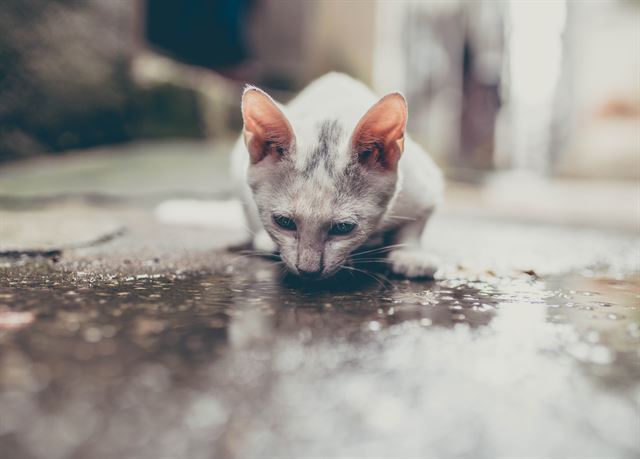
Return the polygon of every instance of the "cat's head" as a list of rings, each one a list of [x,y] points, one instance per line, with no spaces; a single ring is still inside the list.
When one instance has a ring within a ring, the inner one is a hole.
[[[244,125],[244,139],[250,158],[248,180],[264,227],[278,247],[282,258],[289,270],[303,278],[325,278],[337,272],[351,254],[373,234],[396,192],[398,177],[398,163],[404,148],[404,134],[407,117],[406,101],[401,94],[393,93],[382,98],[365,113],[356,125],[344,126],[335,120],[328,119],[311,126],[301,122],[294,130],[295,120],[290,120],[265,92],[250,86],[244,92],[242,106]]]

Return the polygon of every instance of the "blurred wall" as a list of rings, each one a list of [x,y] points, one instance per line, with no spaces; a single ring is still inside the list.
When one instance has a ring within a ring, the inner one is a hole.
[[[303,74],[304,78],[308,80],[324,74],[330,69],[345,72],[369,84],[373,83],[372,78],[374,51],[378,39],[385,40],[394,37],[385,37],[386,29],[383,23],[379,29],[376,20],[376,12],[377,6],[375,2],[326,2],[312,2],[311,22],[306,36],[305,57],[306,65]]]
[[[201,87],[192,82],[200,78],[173,78],[175,72],[167,71],[163,77],[141,81],[132,69],[149,47],[143,39],[145,26],[175,25],[179,33],[170,27],[161,34],[160,45],[185,45],[184,38],[193,38],[211,54],[216,52],[216,47],[207,47],[207,36],[190,35],[195,26],[187,18],[181,21],[178,15],[157,14],[157,10],[147,11],[147,5],[158,3],[154,0],[51,0],[1,0],[0,5],[0,147],[0,161],[27,157],[37,154],[63,151],[142,138],[173,137],[197,137],[224,132],[225,116],[212,116],[211,98],[203,97]],[[240,51],[225,45],[225,55],[218,51],[208,63],[221,64],[229,63],[230,56],[238,61],[244,57]],[[179,3],[197,15],[199,6],[205,9],[222,3],[209,0],[190,1]],[[235,29],[218,27],[215,38],[221,35],[238,36],[237,23]],[[147,21],[147,14],[152,12],[155,22]],[[229,110],[229,106],[221,105],[219,110]],[[188,60],[193,55],[176,56]],[[154,37],[158,38],[157,28],[153,28]],[[176,51],[169,46],[168,52]]]
[[[640,177],[638,136],[640,113],[640,2],[636,0],[563,1],[551,3],[481,0],[473,2],[435,0],[426,2],[231,0],[122,0],[1,0],[0,15],[0,160],[149,137],[198,137],[224,135],[239,126],[239,98],[243,83],[258,84],[284,102],[315,78],[331,70],[343,71],[372,85],[377,92],[404,91],[410,106],[410,131],[449,170],[469,171],[469,176],[498,169],[529,168],[538,173],[596,177],[629,178]],[[534,104],[540,100],[535,91],[551,73],[547,64],[560,59],[559,74],[547,94],[544,120],[516,101],[515,94]],[[553,40],[549,38],[547,9],[551,4],[558,15]]]
[[[307,2],[263,0],[258,2],[252,12],[248,32],[250,39],[250,50],[254,63],[253,74],[247,75],[255,83],[276,89],[287,90],[300,89],[314,79],[332,70],[345,72],[368,83],[371,82],[373,56],[376,38],[375,16],[376,2],[345,2],[327,1]]]
[[[121,141],[127,137],[122,119],[129,82],[127,70],[132,50],[133,24],[135,2],[91,0],[82,1],[16,0],[3,0],[0,6],[0,121],[0,159],[15,157],[51,150],[59,150],[110,141]]]
[[[621,178],[640,178],[640,1],[601,1],[597,2],[568,2],[568,24],[566,36],[567,66],[561,97],[565,106],[566,121],[564,142],[557,158],[557,172],[563,175],[590,177]]]

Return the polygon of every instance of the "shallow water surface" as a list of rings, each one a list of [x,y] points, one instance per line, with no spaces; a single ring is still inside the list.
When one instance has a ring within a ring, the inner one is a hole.
[[[150,457],[510,457],[516,455],[556,457],[636,457],[640,452],[638,410],[640,370],[639,284],[636,278],[615,279],[569,275],[540,278],[529,272],[500,277],[489,271],[475,276],[450,274],[434,282],[409,282],[380,276],[343,277],[327,284],[302,285],[282,276],[277,266],[264,259],[230,265],[220,271],[100,273],[65,270],[45,261],[4,265],[0,282],[0,449],[19,458]]]

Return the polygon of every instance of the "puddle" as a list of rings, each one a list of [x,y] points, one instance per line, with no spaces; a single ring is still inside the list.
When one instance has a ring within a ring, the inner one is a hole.
[[[431,283],[347,276],[327,285],[303,286],[282,276],[277,266],[259,259],[216,273],[206,271],[175,273],[142,272],[124,275],[94,274],[88,271],[66,272],[45,262],[4,267],[0,279],[0,448],[11,457],[319,457],[504,457],[522,455],[541,457],[635,457],[640,451],[637,426],[640,372],[639,280],[616,280],[579,276],[537,277],[525,274],[507,278],[488,274],[469,279],[452,276]]]

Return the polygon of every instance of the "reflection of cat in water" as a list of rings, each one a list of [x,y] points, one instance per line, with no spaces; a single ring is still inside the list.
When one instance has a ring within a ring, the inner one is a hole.
[[[441,196],[443,185],[441,173],[428,155],[406,135],[407,107],[404,97],[398,93],[391,93],[379,99],[363,84],[345,75],[330,73],[313,82],[286,106],[281,106],[264,92],[254,87],[246,87],[242,101],[244,130],[233,151],[233,173],[239,186],[255,249],[278,253],[290,271],[303,278],[325,278],[348,266],[353,255],[365,256],[368,250],[386,244],[386,249],[371,252],[371,258],[388,251],[388,262],[394,273],[408,277],[430,277],[436,269],[433,260],[420,246],[420,239],[426,223]]]

